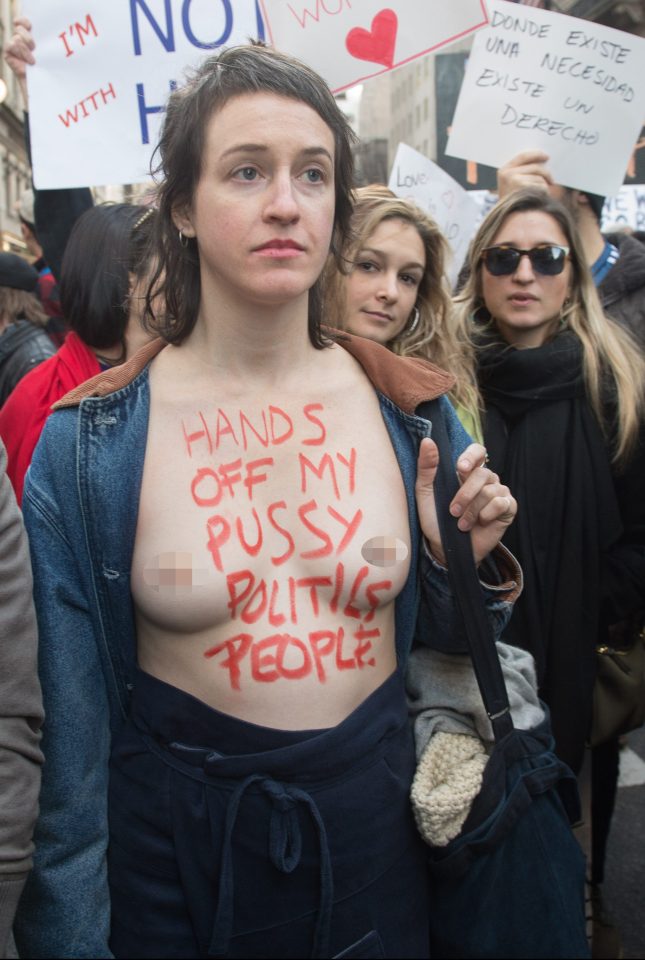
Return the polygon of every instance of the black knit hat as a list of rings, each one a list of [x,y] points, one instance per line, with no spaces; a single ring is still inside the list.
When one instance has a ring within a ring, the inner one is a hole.
[[[38,272],[20,256],[10,253],[0,253],[0,286],[8,287],[33,293],[37,291],[38,281]]]
[[[599,224],[601,223],[603,206],[605,201],[605,197],[600,195],[595,194],[584,191],[582,191],[588,199],[588,202]]]

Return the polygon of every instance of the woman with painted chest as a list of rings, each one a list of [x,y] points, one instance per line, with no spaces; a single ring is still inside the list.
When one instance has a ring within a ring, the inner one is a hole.
[[[337,249],[350,215],[351,137],[332,97],[317,76],[291,59],[259,46],[230,49],[208,60],[189,83],[170,97],[162,136],[158,268],[148,298],[163,296],[168,309],[156,340],[129,363],[62,401],[35,459],[25,497],[37,571],[46,569],[58,539],[65,542],[58,585],[43,574],[38,596],[43,634],[43,682],[50,699],[50,779],[43,796],[43,841],[29,902],[47,893],[52,912],[39,921],[64,956],[427,956],[428,944],[424,854],[408,805],[414,755],[402,674],[416,631],[427,642],[454,629],[432,490],[438,453],[415,406],[444,394],[453,378],[396,357],[379,345],[323,331],[317,281],[331,247]],[[486,559],[515,514],[515,500],[483,464],[484,448],[469,444],[447,401],[441,400],[463,486],[450,508],[471,536],[476,561]],[[65,690],[83,687],[76,709],[92,702],[91,732],[69,738],[54,728]],[[501,623],[513,598],[517,568],[500,554],[500,582],[490,601],[491,616]],[[81,476],[77,494],[60,489],[60,461],[75,456]],[[66,836],[64,820],[73,795],[84,844]],[[420,580],[433,617],[416,625]],[[86,548],[68,546],[82,541],[66,524],[83,523]],[[84,423],[91,438],[92,456],[84,457]],[[74,755],[74,777],[57,773]],[[110,757],[109,807],[99,799],[105,792]],[[56,875],[66,843],[65,876]]]

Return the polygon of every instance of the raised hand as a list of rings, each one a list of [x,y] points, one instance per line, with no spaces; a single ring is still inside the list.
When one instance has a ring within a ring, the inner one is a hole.
[[[553,179],[547,167],[549,156],[541,150],[533,149],[524,151],[516,155],[497,171],[497,178],[498,192],[500,199],[515,190],[530,187],[537,187],[547,191],[553,184]]]
[[[458,525],[461,530],[470,532],[473,553],[476,564],[480,563],[497,545],[517,513],[517,504],[508,487],[502,484],[496,474],[486,467],[486,451],[482,445],[473,442],[460,456],[456,467],[461,485],[450,505],[450,513],[458,518]],[[416,498],[421,527],[433,557],[445,566],[445,559],[439,530],[434,493],[434,483],[439,461],[439,452],[436,444],[429,438],[424,438],[421,442],[417,465]]]
[[[26,77],[26,66],[35,64],[34,50],[35,42],[33,38],[31,21],[24,17],[19,17],[14,20],[14,32],[4,51],[4,59],[16,77],[20,88],[24,103],[25,109],[28,109],[28,95]]]

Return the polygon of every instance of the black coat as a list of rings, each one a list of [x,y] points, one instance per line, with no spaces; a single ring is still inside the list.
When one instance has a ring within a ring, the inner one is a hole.
[[[645,352],[645,244],[626,234],[613,234],[606,238],[619,249],[619,258],[597,288],[605,313],[624,327],[633,335]]]
[[[23,376],[40,363],[52,356],[55,352],[55,348],[50,338],[43,329],[24,319],[19,319],[9,325],[0,337],[0,406],[2,406],[13,389]]]
[[[640,443],[625,470],[611,463],[611,441],[602,431],[586,397],[579,340],[566,330],[540,348],[518,351],[499,341],[483,345],[479,352],[479,380],[486,407],[484,435],[492,466],[509,486],[518,502],[518,516],[503,540],[524,568],[525,588],[516,605],[503,639],[529,650],[535,656],[541,694],[549,706],[558,753],[574,770],[579,769],[589,729],[598,642],[606,640],[609,628],[645,611],[645,497],[642,490],[645,471],[645,437]]]

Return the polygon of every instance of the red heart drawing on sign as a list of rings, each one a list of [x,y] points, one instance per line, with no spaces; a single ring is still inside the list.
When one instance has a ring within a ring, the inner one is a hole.
[[[349,31],[346,38],[346,47],[351,56],[359,59],[382,64],[391,68],[393,63],[398,21],[396,13],[390,9],[384,9],[373,17],[370,31],[360,28],[355,28]]]

